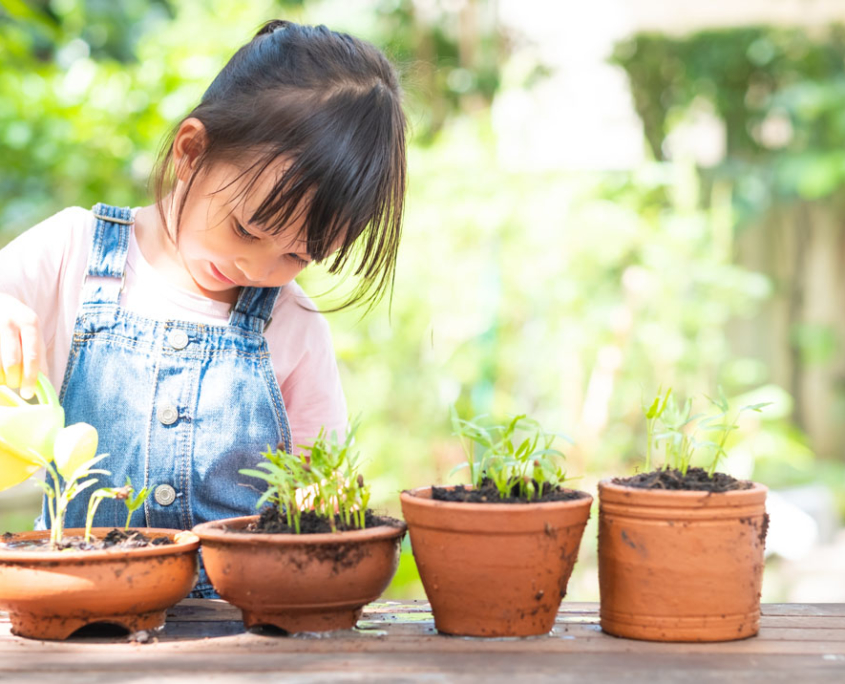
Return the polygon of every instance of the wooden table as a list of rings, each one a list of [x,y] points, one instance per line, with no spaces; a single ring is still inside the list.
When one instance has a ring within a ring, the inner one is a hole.
[[[543,637],[486,640],[438,635],[426,602],[382,602],[369,605],[357,629],[320,636],[309,635],[290,637],[268,629],[245,633],[237,609],[222,601],[185,600],[171,611],[164,630],[154,635],[118,635],[109,628],[94,628],[65,642],[35,641],[11,636],[8,619],[0,613],[0,681],[73,683],[78,682],[147,682],[159,684],[190,679],[220,683],[240,681],[347,682],[506,682],[516,684],[523,681],[643,683],[686,682],[739,682],[804,684],[808,682],[845,682],[845,604],[764,604],[761,634],[748,640],[713,644],[665,644],[618,639],[600,632],[597,604],[564,602],[552,634]]]

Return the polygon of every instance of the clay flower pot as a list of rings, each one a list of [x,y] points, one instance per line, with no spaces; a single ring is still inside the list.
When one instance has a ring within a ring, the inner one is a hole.
[[[202,523],[192,530],[201,538],[205,568],[212,584],[221,597],[242,610],[244,626],[272,625],[289,633],[330,631],[355,627],[365,605],[377,599],[389,584],[398,566],[400,544],[407,528],[400,520],[396,526],[380,526],[359,530],[321,534],[271,534],[238,532],[249,524],[258,520],[258,515]]]
[[[760,594],[764,564],[763,556],[768,519],[765,512],[766,486],[754,483],[752,488],[719,493],[638,489],[603,480],[599,485],[600,514],[598,540],[602,630],[617,636],[654,641],[726,641],[754,636],[759,630]]]
[[[548,633],[552,628],[574,564],[593,498],[588,495],[578,499],[548,503],[506,504],[468,503],[432,500],[431,486],[402,492],[401,501],[404,516],[408,524],[414,556],[433,614],[437,631],[455,635],[493,637],[538,635]]]
[[[195,583],[198,571],[197,552],[200,540],[191,533],[168,529],[136,528],[151,538],[168,536],[175,544],[127,549],[115,548],[91,551],[33,551],[0,548],[0,610],[8,611],[13,633],[25,637],[60,640],[67,638],[78,629],[91,623],[109,623],[118,625],[131,632],[154,629],[164,625],[166,610],[188,595]],[[14,541],[48,540],[50,531],[16,533]],[[84,529],[66,529],[65,537],[83,537]],[[96,536],[104,536],[112,528],[93,528]]]

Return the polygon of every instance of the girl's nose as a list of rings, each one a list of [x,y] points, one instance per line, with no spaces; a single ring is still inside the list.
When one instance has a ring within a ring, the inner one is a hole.
[[[257,284],[266,281],[273,272],[272,264],[266,263],[262,263],[258,261],[253,261],[249,262],[245,261],[236,261],[236,266],[249,282]]]

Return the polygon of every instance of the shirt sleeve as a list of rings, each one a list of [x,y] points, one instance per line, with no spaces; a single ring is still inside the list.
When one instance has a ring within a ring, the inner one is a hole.
[[[312,443],[323,427],[329,436],[334,431],[340,440],[344,439],[347,426],[347,408],[328,323],[322,315],[299,306],[290,298],[280,310],[274,312],[273,321],[266,332],[273,362],[289,421],[293,448]],[[310,304],[306,297],[302,302]],[[276,339],[268,339],[275,334]]]
[[[83,208],[73,207],[59,212],[21,234],[0,251],[0,292],[10,295],[27,305],[38,315],[45,344],[49,347],[55,338],[59,311],[63,303],[61,296],[63,281],[67,275],[67,266],[72,249],[81,242],[79,233],[82,229],[83,220],[87,213]]]

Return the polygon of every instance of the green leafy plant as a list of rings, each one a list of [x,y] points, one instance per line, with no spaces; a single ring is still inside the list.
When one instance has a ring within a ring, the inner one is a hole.
[[[123,500],[128,511],[124,531],[128,530],[132,515],[144,502],[149,492],[147,486],[136,494],[131,484],[131,479],[127,476],[125,485],[121,487],[101,488],[94,491],[89,499],[84,539],[86,543],[90,542],[93,520],[100,503],[105,499],[114,499]]]
[[[359,453],[352,453],[359,421],[355,420],[349,427],[345,439],[341,442],[334,431],[330,438],[323,427],[312,445],[299,445],[304,450],[296,456],[279,449],[273,450],[269,447],[262,455],[265,460],[257,464],[256,469],[241,469],[239,473],[264,480],[268,487],[257,503],[257,509],[269,502],[277,507],[287,523],[297,534],[301,533],[302,513],[308,509],[327,522],[335,533],[338,528],[338,521],[342,522],[345,529],[365,529],[365,515],[371,496],[370,489],[358,471]]]
[[[692,412],[692,399],[679,403],[672,394],[671,387],[664,395],[660,389],[653,403],[643,407],[647,428],[646,473],[652,469],[652,450],[662,443],[664,450],[664,469],[675,469],[685,476],[694,457],[700,454],[707,464],[707,473],[712,478],[721,459],[727,455],[725,447],[730,434],[737,429],[741,414],[746,411],[760,412],[769,402],[743,406],[730,418],[729,413],[730,405],[720,386],[718,399],[706,397],[719,412],[709,416]]]
[[[647,437],[646,464],[645,468],[647,472],[651,470],[652,451],[654,446],[654,432],[657,421],[665,412],[672,389],[669,387],[661,401],[661,390],[659,389],[656,397],[650,406],[643,406],[643,410],[647,421]]]
[[[479,416],[469,420],[461,419],[453,406],[451,412],[453,431],[459,438],[467,460],[454,469],[453,473],[468,467],[472,486],[479,489],[487,478],[493,483],[502,499],[512,496],[515,489],[519,497],[529,500],[543,496],[545,484],[551,489],[559,488],[566,480],[566,473],[557,463],[565,458],[564,454],[552,446],[559,437],[568,440],[565,436],[545,431],[538,422],[523,414],[512,417],[506,424],[487,425],[482,422],[485,416]]]
[[[42,467],[49,477],[35,481],[43,490],[47,498],[47,509],[50,521],[50,544],[57,547],[63,536],[65,517],[68,505],[77,495],[97,482],[93,475],[110,473],[94,467],[108,455],[97,455],[98,435],[94,427],[85,423],[64,426],[64,413],[54,388],[46,377],[40,373],[35,390],[37,404],[29,404],[7,386],[0,386],[0,491],[32,477]]]

